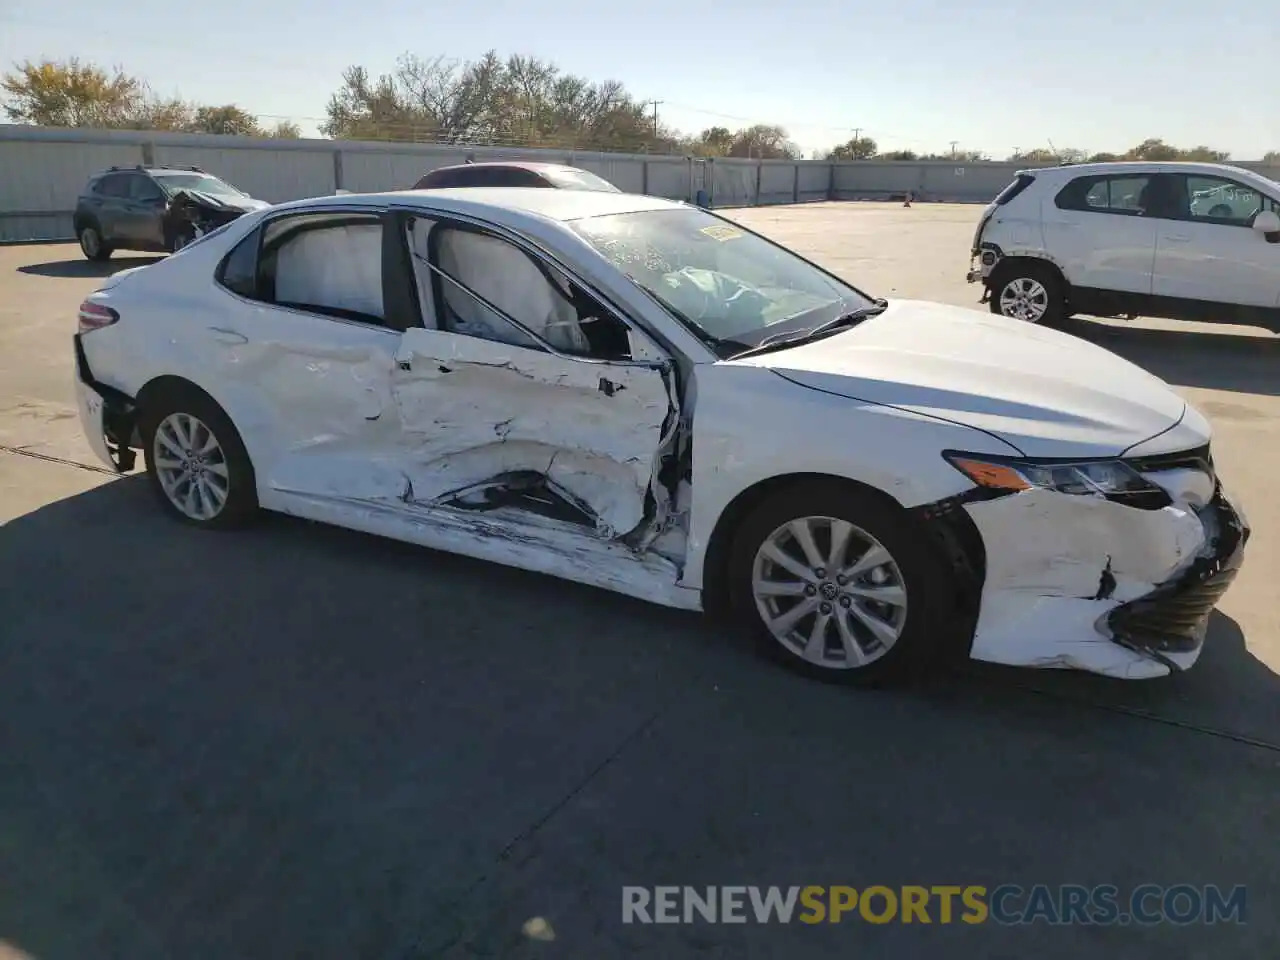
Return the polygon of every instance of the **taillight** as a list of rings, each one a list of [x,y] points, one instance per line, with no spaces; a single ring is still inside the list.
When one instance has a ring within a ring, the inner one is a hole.
[[[100,329],[113,324],[119,320],[119,313],[113,309],[92,301],[86,300],[80,305],[78,317],[78,328],[80,333],[85,333]]]

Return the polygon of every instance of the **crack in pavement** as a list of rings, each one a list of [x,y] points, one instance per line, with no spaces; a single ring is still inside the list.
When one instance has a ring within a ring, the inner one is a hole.
[[[491,866],[496,869],[509,860],[518,846],[531,838],[578,796],[624,753],[626,749],[652,727],[681,697],[677,696],[665,703],[620,739],[616,746],[575,785],[507,843],[494,860]],[[439,956],[459,942],[467,931],[455,927],[451,936],[444,943],[431,946],[424,944],[430,933],[420,934],[409,949],[400,955],[404,960],[426,956]],[[457,911],[473,898],[477,892],[492,879],[492,869],[478,877],[451,903],[441,906],[445,909]],[[690,690],[697,688],[700,675],[694,677]]]
[[[116,471],[100,466],[85,463],[41,453],[24,447],[16,447],[5,444],[0,444],[0,452],[12,454],[69,466],[84,470],[103,474],[114,477],[123,475]]]

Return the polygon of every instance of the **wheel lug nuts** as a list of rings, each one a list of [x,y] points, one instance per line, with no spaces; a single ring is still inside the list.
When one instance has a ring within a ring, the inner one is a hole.
[[[851,607],[852,601],[850,597],[846,596],[842,596],[839,601],[841,606],[846,609]]]
[[[820,605],[820,612],[823,614],[828,614],[832,612],[831,604],[825,602]]]
[[[820,567],[816,568],[814,572],[817,577],[822,578],[826,578],[826,572],[825,568]]]
[[[845,586],[848,582],[848,578],[843,575],[837,575],[836,580],[837,584],[841,586]]]
[[[813,597],[816,593],[816,587],[811,584],[805,586],[804,591],[806,596]]]

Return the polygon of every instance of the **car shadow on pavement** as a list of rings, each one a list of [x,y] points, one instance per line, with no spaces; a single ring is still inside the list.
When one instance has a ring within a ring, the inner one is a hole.
[[[22,883],[0,896],[0,933],[35,957],[386,956],[488,955],[522,957],[546,944],[520,942],[520,926],[539,908],[563,931],[557,957],[629,956],[665,932],[618,925],[620,883],[963,883],[1027,869],[1046,882],[1169,882],[1254,882],[1259,809],[1271,811],[1276,784],[1264,773],[1226,785],[1249,760],[1223,753],[1208,736],[1175,750],[1167,727],[1095,708],[1143,710],[1168,719],[1223,713],[1210,727],[1254,725],[1244,714],[1276,703],[1280,680],[1250,655],[1235,625],[1218,616],[1200,670],[1174,683],[1116,684],[977,668],[901,690],[847,690],[803,681],[752,655],[738,637],[698,617],[541,576],[279,516],[232,535],[192,530],[161,515],[142,477],[128,477],[48,505],[0,527],[0,665],[7,723],[0,725],[0,863],[22,864]],[[877,956],[920,955],[917,930],[848,925],[780,945],[730,926],[689,929],[652,955]],[[940,941],[938,956],[1076,958],[1091,940],[1043,930],[996,939]],[[1163,927],[1120,955],[1147,960],[1210,932]],[[1213,806],[1227,795],[1235,806],[1229,821]]]
[[[1170,383],[1182,386],[1280,396],[1280,336],[1261,332],[1250,334],[1146,327],[1137,322],[1102,322],[1074,316],[1060,324],[1061,330],[1094,343],[1122,356]]]
[[[104,261],[90,261],[86,259],[74,259],[22,265],[17,268],[19,272],[31,275],[55,278],[89,278],[98,277],[105,278],[126,269],[153,264],[163,258],[156,256],[130,256],[128,257],[117,257]]]

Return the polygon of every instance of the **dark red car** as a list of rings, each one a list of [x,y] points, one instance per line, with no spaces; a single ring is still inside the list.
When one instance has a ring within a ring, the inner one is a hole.
[[[521,161],[493,161],[442,167],[431,171],[417,181],[412,189],[430,189],[464,187],[537,187],[610,192],[623,192],[604,179],[588,171],[574,167],[549,163]]]

